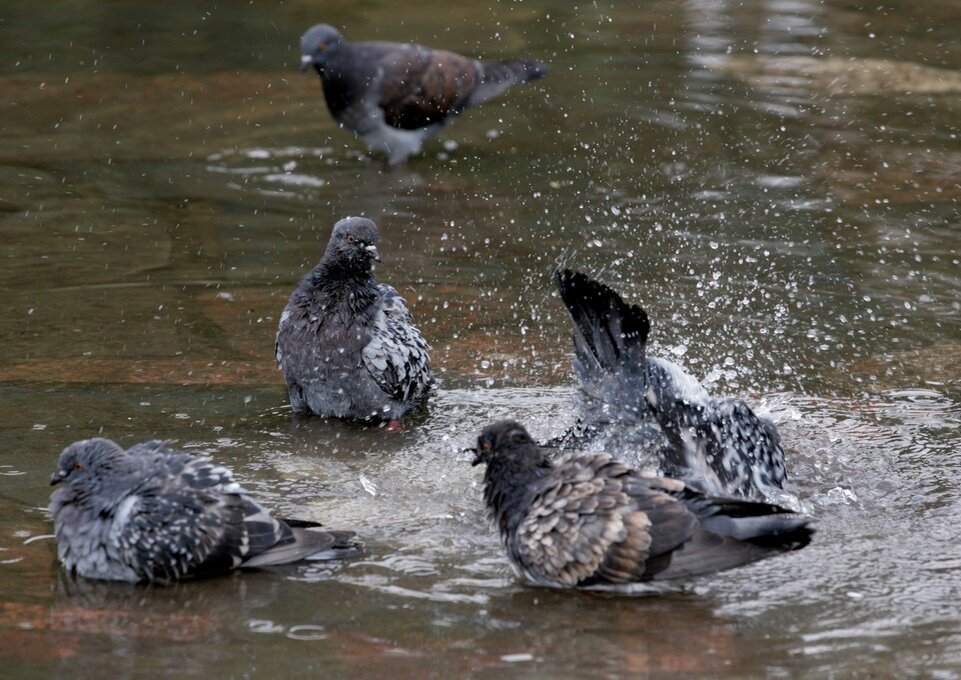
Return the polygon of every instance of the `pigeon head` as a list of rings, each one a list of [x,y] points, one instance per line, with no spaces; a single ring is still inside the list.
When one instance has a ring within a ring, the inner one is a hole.
[[[471,465],[488,464],[495,460],[506,460],[511,459],[520,461],[529,459],[533,462],[540,462],[544,456],[522,424],[512,420],[505,420],[490,425],[484,429],[478,438],[477,446],[474,450],[475,457]]]
[[[52,476],[50,481],[51,485],[63,484],[69,486],[99,486],[102,476],[118,468],[123,469],[129,457],[124,450],[111,440],[100,438],[76,441],[63,450],[59,458],[58,469]]]
[[[484,498],[494,524],[501,528],[502,536],[507,532],[515,530],[524,515],[523,504],[532,483],[550,473],[553,467],[543,451],[533,440],[522,424],[512,420],[505,420],[490,425],[483,430],[478,438],[473,465],[486,464],[484,476]]]
[[[322,66],[325,56],[325,52],[330,48],[345,42],[343,37],[337,29],[328,24],[317,24],[304,33],[301,39],[301,62],[300,71],[305,71],[311,66]]]
[[[334,226],[325,257],[333,260],[352,269],[357,268],[369,271],[371,260],[379,262],[380,258],[376,245],[379,240],[379,234],[375,223],[369,219],[358,217],[348,217],[338,221]]]

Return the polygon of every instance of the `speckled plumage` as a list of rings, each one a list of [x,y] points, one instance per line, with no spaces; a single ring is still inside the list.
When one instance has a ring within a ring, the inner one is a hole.
[[[319,23],[307,31],[301,38],[302,68],[313,67],[321,78],[327,107],[338,124],[355,133],[372,149],[387,154],[391,163],[398,163],[419,152],[424,141],[438,132],[467,108],[487,101],[515,84],[528,82],[546,75],[547,67],[539,61],[531,59],[483,62],[419,45],[384,42],[349,43],[333,26]]]
[[[630,591],[640,583],[694,577],[742,565],[806,546],[813,533],[808,519],[771,504],[707,496],[688,487],[682,481],[643,475],[604,454],[575,455],[555,463],[534,443],[522,425],[513,421],[503,421],[487,427],[479,437],[474,464],[485,463],[484,497],[514,570],[534,584],[561,588],[576,587]]]
[[[49,509],[54,519],[59,559],[66,568],[86,578],[138,582],[170,582],[184,577],[216,575],[239,567],[259,567],[309,559],[324,559],[344,556],[356,551],[351,532],[309,530],[311,523],[279,520],[270,516],[233,478],[229,470],[211,462],[208,458],[170,449],[168,442],[156,440],[135,445],[125,451],[113,441],[98,438],[74,442],[63,451],[50,484],[61,485],[52,495]]]
[[[287,383],[292,407],[295,411],[348,419],[382,421],[396,420],[428,397],[433,383],[428,354],[428,346],[413,323],[404,301],[392,287],[378,283],[372,269],[372,260],[380,260],[375,245],[379,238],[375,224],[366,218],[346,218],[336,223],[325,254],[319,264],[304,277],[292,295],[281,316],[276,344],[276,357]]]
[[[744,401],[710,397],[698,381],[673,362],[646,355],[646,343],[650,327],[646,312],[638,306],[626,304],[614,290],[577,272],[565,269],[554,274],[561,296],[574,322],[575,371],[580,384],[579,424],[546,445],[569,450],[606,450],[636,466],[655,468],[659,473],[681,478],[709,493],[762,500],[781,497],[786,477],[784,455],[777,429],[771,421],[757,416]]]
[[[779,433],[773,422],[757,416],[745,402],[735,399],[711,399],[704,403],[692,403],[677,398],[664,403],[650,403],[655,397],[649,391],[646,396],[659,423],[669,442],[669,450],[673,452],[666,468],[676,469],[678,474],[688,474],[708,489],[722,489],[725,493],[747,498],[769,498],[783,488],[787,478],[784,456]]]

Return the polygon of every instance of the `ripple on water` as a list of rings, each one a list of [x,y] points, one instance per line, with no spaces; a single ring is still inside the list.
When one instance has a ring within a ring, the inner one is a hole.
[[[294,146],[279,148],[262,148],[258,147],[227,150],[208,155],[206,168],[209,173],[237,176],[242,182],[228,182],[228,187],[239,190],[253,190],[266,196],[291,197],[309,197],[313,191],[327,186],[329,180],[308,171],[319,164],[327,166],[335,162],[331,157],[333,149],[329,147],[314,148]],[[273,162],[264,165],[263,161]]]

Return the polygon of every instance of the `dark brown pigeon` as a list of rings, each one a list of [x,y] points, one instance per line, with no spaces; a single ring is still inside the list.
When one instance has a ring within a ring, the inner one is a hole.
[[[679,480],[642,475],[604,454],[581,454],[553,463],[517,421],[503,421],[487,427],[478,439],[474,464],[485,463],[484,498],[515,571],[536,585],[563,588],[591,588],[626,592],[643,589],[642,583],[700,576],[805,547],[813,534],[809,518],[770,504],[710,496],[691,489]]]
[[[382,42],[349,43],[334,26],[318,24],[309,29],[301,38],[302,70],[313,66],[321,78],[327,107],[338,124],[358,135],[370,149],[387,154],[390,164],[396,164],[419,152],[425,140],[435,135],[467,108],[486,102],[513,85],[535,80],[549,73],[547,66],[534,59],[525,59],[485,62],[467,58],[454,53],[413,44]]]
[[[359,550],[351,532],[321,530],[314,523],[274,518],[233,479],[231,471],[210,461],[207,457],[170,449],[169,442],[154,440],[123,449],[110,439],[98,438],[74,442],[63,451],[50,484],[59,486],[52,496],[50,510],[53,516],[60,560],[68,570],[89,579],[166,583],[184,578],[221,574],[233,569],[285,564],[305,559],[327,559],[348,556]]]

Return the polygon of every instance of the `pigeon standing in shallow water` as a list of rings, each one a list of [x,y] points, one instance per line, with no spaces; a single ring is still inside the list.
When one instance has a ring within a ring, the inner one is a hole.
[[[433,383],[427,351],[428,347],[412,320],[403,300],[392,287],[378,283],[371,264],[380,259],[376,246],[379,237],[375,223],[365,218],[349,217],[336,222],[323,259],[301,281],[282,313],[276,344],[276,357],[288,385],[291,405],[295,411],[323,416],[363,420],[385,421],[396,427],[398,418],[428,397]]]
[[[474,464],[485,463],[484,498],[515,571],[537,585],[563,588],[576,587],[631,592],[645,582],[694,577],[742,565],[807,546],[813,533],[809,519],[771,504],[707,496],[676,480],[643,475],[603,454],[581,454],[553,463],[517,421],[503,421],[487,427],[479,437]]]
[[[337,123],[358,135],[370,149],[388,154],[390,164],[402,163],[408,156],[419,153],[425,140],[435,135],[468,107],[484,103],[513,85],[532,81],[547,74],[548,67],[535,59],[482,62],[444,51],[413,44],[382,42],[349,43],[333,26],[318,24],[309,29],[301,38],[302,71],[313,66],[321,78],[327,106]]]
[[[630,454],[644,462],[652,461],[661,473],[683,479],[710,493],[766,500],[790,501],[782,490],[787,476],[779,433],[773,422],[757,416],[742,400],[711,398],[697,381],[674,363],[645,354],[650,321],[642,308],[627,304],[612,289],[580,273],[565,269],[554,274],[560,293],[574,323],[575,369],[580,385],[580,424],[550,445],[579,449],[597,445],[620,456]]]
[[[124,450],[111,440],[98,438],[75,442],[64,450],[50,484],[60,486],[51,497],[50,510],[54,518],[59,558],[66,568],[86,578],[135,582],[170,582],[184,577],[216,575],[237,568],[249,568],[290,563],[304,559],[329,559],[347,556],[358,551],[351,532],[315,530],[316,523],[274,519],[235,482],[230,471],[201,456],[169,449],[166,441],[150,441]]]

